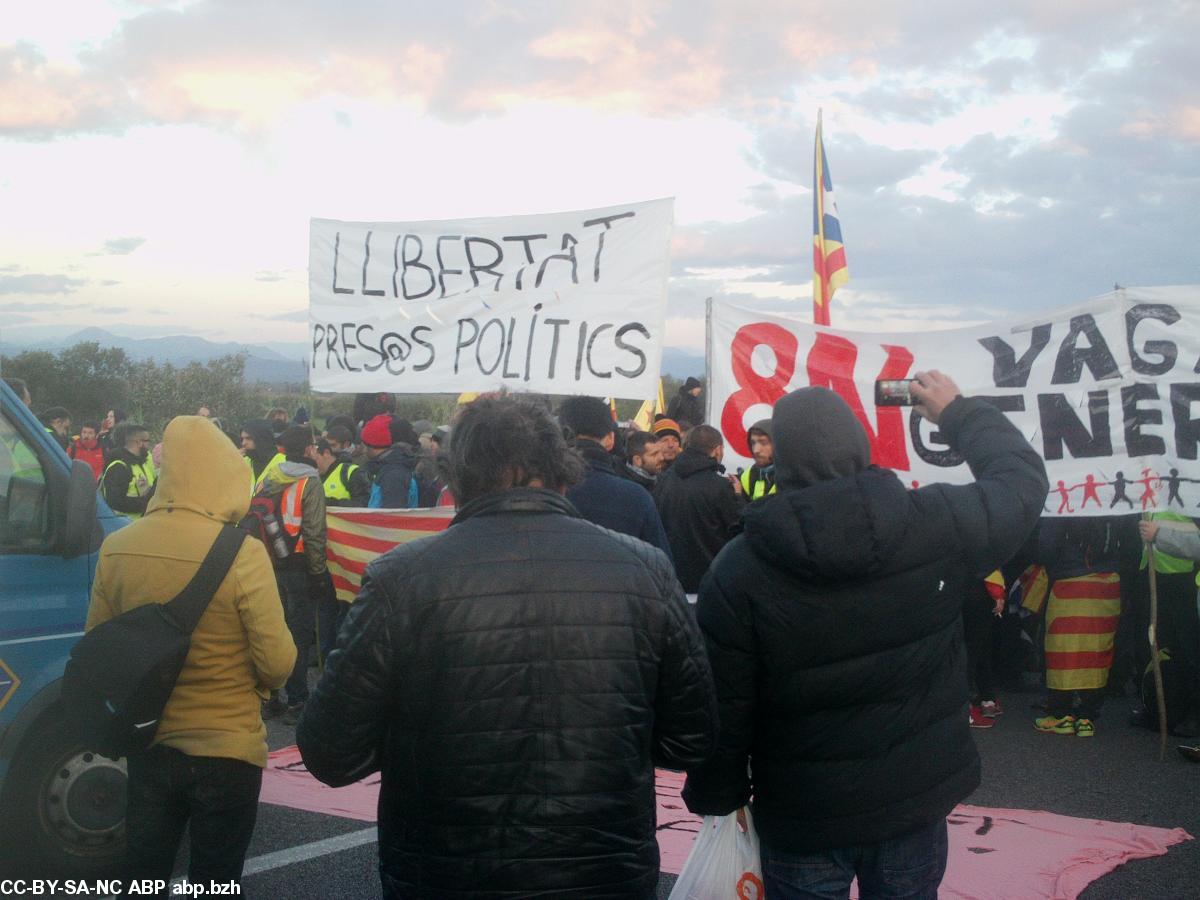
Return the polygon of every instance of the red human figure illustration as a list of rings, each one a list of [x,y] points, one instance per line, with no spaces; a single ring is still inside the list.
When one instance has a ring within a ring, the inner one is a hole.
[[[1151,469],[1147,468],[1142,470],[1143,478],[1135,480],[1134,483],[1142,484],[1144,489],[1142,494],[1139,498],[1143,511],[1157,506],[1156,493],[1152,485],[1156,482],[1161,486],[1161,480],[1158,476],[1153,474]]]
[[[1086,477],[1083,483],[1072,486],[1071,490],[1079,488],[1084,488],[1084,495],[1080,509],[1085,508],[1089,500],[1094,500],[1098,507],[1103,507],[1098,494],[1098,488],[1099,484],[1093,475],[1089,473]]]
[[[1066,487],[1064,481],[1059,480],[1055,491],[1060,494],[1061,501],[1057,511],[1060,514],[1064,512],[1073,513],[1075,510],[1071,507],[1070,500],[1070,492],[1071,488]]]

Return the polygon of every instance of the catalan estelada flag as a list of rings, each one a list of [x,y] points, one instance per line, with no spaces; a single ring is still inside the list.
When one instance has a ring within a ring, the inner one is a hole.
[[[830,303],[837,288],[847,282],[849,278],[843,242],[830,173],[823,145],[821,114],[819,110],[815,141],[813,189],[813,253],[814,265],[813,288],[813,324],[830,325]]]
[[[666,410],[662,378],[660,377],[658,384],[658,390],[657,397],[652,400],[645,400],[632,420],[632,424],[637,430],[647,432],[651,430],[655,415],[661,413],[665,414]]]
[[[368,563],[397,545],[442,531],[448,526],[456,511],[453,507],[405,510],[343,509],[330,507],[326,510],[328,564],[338,601],[352,602],[359,591],[363,573]]]

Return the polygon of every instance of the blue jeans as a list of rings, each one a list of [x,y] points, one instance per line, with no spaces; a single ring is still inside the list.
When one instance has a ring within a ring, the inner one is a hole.
[[[935,900],[947,864],[948,842],[946,821],[942,819],[915,832],[889,840],[819,852],[795,854],[775,851],[763,843],[761,852],[766,897],[770,900],[835,900],[848,897],[852,880],[857,876],[861,900],[876,898],[912,898],[916,900]]]

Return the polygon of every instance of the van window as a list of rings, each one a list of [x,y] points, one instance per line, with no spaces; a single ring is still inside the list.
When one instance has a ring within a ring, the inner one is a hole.
[[[46,481],[42,465],[34,449],[25,442],[7,417],[0,414],[0,553],[7,554],[45,553],[50,551],[51,536]]]

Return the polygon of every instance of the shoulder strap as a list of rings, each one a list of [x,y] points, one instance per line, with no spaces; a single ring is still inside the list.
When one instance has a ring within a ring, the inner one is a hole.
[[[184,630],[190,634],[195,628],[205,609],[228,572],[248,533],[243,529],[225,524],[197,572],[182,591],[165,605],[170,613]]]

